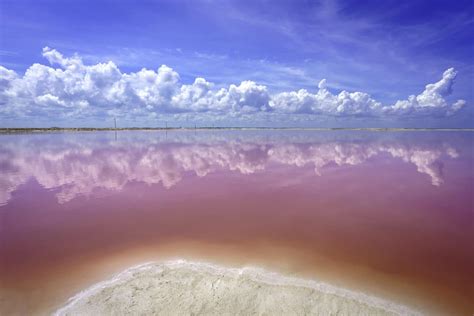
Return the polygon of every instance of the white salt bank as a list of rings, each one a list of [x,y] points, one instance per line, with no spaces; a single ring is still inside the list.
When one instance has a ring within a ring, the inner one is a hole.
[[[68,304],[57,311],[55,315],[142,315],[149,314],[172,315],[418,315],[419,313],[406,307],[378,298],[350,291],[319,282],[287,277],[255,268],[243,268],[239,269],[223,267],[205,263],[198,263],[179,260],[162,263],[149,263],[128,269],[110,280],[97,284],[73,297],[69,300]]]

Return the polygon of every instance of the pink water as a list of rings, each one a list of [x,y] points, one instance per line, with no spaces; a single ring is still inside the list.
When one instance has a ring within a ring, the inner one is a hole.
[[[399,302],[430,313],[469,314],[473,309],[471,301],[474,263],[473,194],[473,134],[469,132],[396,132],[233,131],[209,132],[176,131],[172,132],[103,132],[7,135],[0,136],[0,311],[10,314],[46,313],[63,304],[72,294],[131,265],[145,261],[179,257],[220,263],[232,266],[255,265],[286,273],[325,281]]]

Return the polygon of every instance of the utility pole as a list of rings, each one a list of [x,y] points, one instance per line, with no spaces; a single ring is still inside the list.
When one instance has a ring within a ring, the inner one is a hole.
[[[165,122],[166,130],[168,127],[167,122]]]
[[[116,119],[114,116],[114,129],[117,129]]]

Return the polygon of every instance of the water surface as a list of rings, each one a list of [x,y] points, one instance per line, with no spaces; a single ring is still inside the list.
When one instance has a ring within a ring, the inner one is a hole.
[[[409,132],[221,131],[123,132],[58,133],[0,135],[0,265],[1,309],[8,314],[48,313],[62,305],[75,293],[130,266],[144,262],[183,258],[231,266],[256,266],[294,276],[324,281],[337,286],[374,295],[430,313],[470,314],[471,310],[473,252],[473,137],[471,132]]]

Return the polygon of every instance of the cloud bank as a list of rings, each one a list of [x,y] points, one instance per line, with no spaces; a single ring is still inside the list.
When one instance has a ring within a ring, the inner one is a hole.
[[[452,67],[446,70],[439,81],[427,85],[420,94],[410,96],[405,100],[400,100],[390,105],[385,105],[363,92],[352,92],[342,91],[335,95],[326,88],[326,79],[321,80],[313,93],[305,89],[274,94],[270,94],[266,86],[250,81],[246,81],[218,89],[204,78],[197,77],[192,84],[183,84],[178,73],[164,64],[156,70],[142,69],[138,72],[124,73],[112,61],[91,65],[85,65],[80,56],[65,57],[57,50],[45,47],[42,53],[51,66],[35,63],[28,68],[23,76],[0,65],[0,116],[19,117],[38,115],[60,117],[96,117],[122,115],[141,117],[153,117],[160,114],[193,113],[204,113],[219,117],[235,117],[257,113],[303,114],[333,116],[359,116],[388,117],[414,115],[450,116],[460,110],[466,104],[462,99],[450,104],[445,98],[451,94],[457,72]]]

